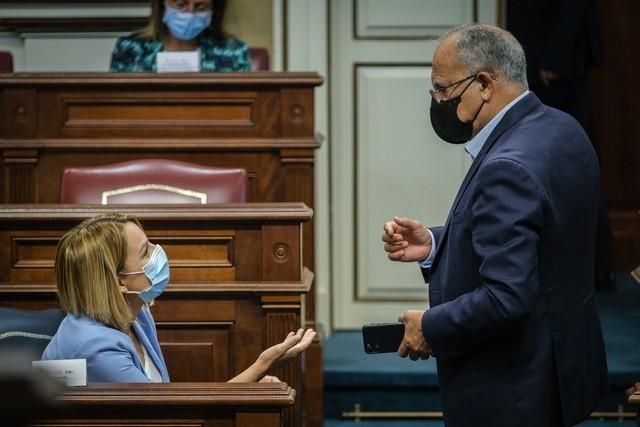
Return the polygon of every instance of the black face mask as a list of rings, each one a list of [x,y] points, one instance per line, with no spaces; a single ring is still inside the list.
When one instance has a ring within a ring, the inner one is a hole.
[[[484,100],[473,119],[468,122],[462,122],[458,117],[457,112],[457,108],[461,101],[461,97],[473,82],[474,78],[464,89],[459,95],[453,98],[439,102],[432,96],[430,111],[431,124],[437,135],[446,142],[454,144],[461,144],[465,143],[471,139],[473,132],[473,124],[484,104]]]

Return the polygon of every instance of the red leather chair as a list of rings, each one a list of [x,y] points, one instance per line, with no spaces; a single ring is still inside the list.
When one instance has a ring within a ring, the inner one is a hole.
[[[0,51],[0,72],[3,73],[9,73],[13,72],[13,60],[11,52],[7,51]]]
[[[246,201],[247,174],[243,168],[234,169],[211,167],[164,159],[143,159],[101,166],[70,168],[64,170],[61,184],[60,203],[95,204],[131,204],[230,203]]]
[[[251,65],[251,71],[264,71],[269,70],[269,57],[268,52],[266,48],[259,48],[255,47],[253,48],[249,48],[249,54]]]

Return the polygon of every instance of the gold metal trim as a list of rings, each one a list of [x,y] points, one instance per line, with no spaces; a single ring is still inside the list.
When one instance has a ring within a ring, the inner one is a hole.
[[[108,205],[108,198],[113,196],[148,190],[157,190],[164,191],[198,199],[199,199],[201,204],[207,204],[207,195],[203,193],[162,184],[141,184],[143,185],[138,185],[105,191],[102,194],[101,205]]]
[[[376,418],[381,419],[443,419],[443,412],[435,411],[390,411],[386,412],[378,411],[361,411],[361,404],[354,404],[354,410],[351,412],[342,412],[342,418],[351,418],[358,422],[362,419],[372,419]],[[626,419],[635,419],[637,415],[635,412],[624,412],[622,405],[619,405],[617,411],[613,412],[593,412],[590,417],[593,419],[617,419],[620,423]]]
[[[631,275],[636,281],[636,282],[640,283],[640,265],[635,268],[635,269],[631,271]]]

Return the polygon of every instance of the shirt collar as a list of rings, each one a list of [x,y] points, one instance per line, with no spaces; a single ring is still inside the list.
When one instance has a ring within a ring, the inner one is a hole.
[[[514,105],[528,94],[530,90],[527,90],[513,100],[508,104],[486,125],[465,145],[465,151],[470,155],[472,159],[475,159],[481,150],[486,141],[503,117]]]

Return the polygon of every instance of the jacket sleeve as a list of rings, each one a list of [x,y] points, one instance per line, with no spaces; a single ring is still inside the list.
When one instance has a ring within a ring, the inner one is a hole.
[[[435,227],[430,227],[429,229],[433,236],[433,240],[432,251],[437,250],[438,244],[441,240],[442,235],[444,230],[444,226],[439,226]],[[423,276],[425,283],[429,283],[430,267],[425,267],[421,266],[421,272]]]
[[[83,345],[81,350],[77,357],[86,359],[87,365],[87,379],[88,383],[142,383],[150,381],[141,368],[135,362],[130,346],[127,346],[124,339],[128,339],[123,333],[121,338],[110,335],[97,335],[91,338]]]
[[[541,187],[520,164],[508,159],[495,159],[484,165],[476,177],[478,183],[476,192],[473,196],[470,215],[473,250],[481,260],[479,272],[483,282],[481,286],[452,300],[431,308],[424,313],[422,320],[423,331],[426,340],[438,358],[446,359],[465,353],[494,336],[505,332],[515,322],[529,313],[538,290],[537,248],[543,223],[543,208],[546,197]]]

